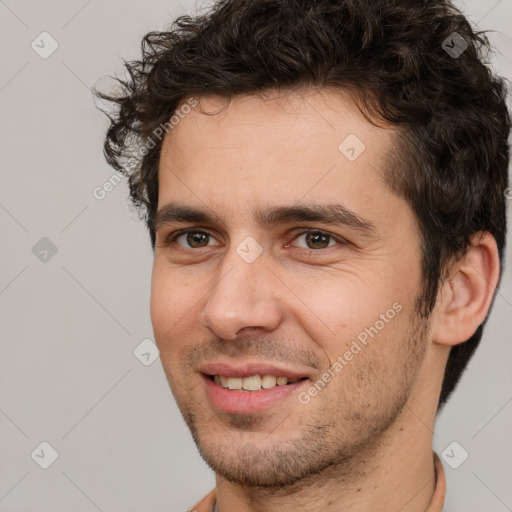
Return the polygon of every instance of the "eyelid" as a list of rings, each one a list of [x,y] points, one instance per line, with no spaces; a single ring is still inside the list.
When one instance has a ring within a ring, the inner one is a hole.
[[[313,233],[318,233],[330,237],[336,241],[340,245],[347,245],[350,243],[346,239],[340,236],[324,230],[316,228],[303,228],[293,236],[292,242],[301,236],[306,234]],[[318,252],[322,250],[322,249],[308,249],[300,247],[296,248],[301,249],[308,250]],[[285,245],[287,246],[291,246],[291,241]],[[323,249],[324,250],[333,247],[333,246]]]
[[[292,242],[301,236],[311,233],[318,233],[331,238],[336,241],[338,245],[347,245],[350,243],[345,238],[322,229],[316,228],[296,228],[300,230],[295,233],[291,241],[286,244],[285,247],[290,247]],[[165,245],[169,246],[181,236],[190,233],[203,233],[209,236],[218,242],[217,238],[206,228],[198,227],[193,227],[189,228],[186,228],[173,232],[165,238]],[[314,249],[292,246],[298,249],[313,251],[318,252],[333,247],[332,246],[322,249]],[[202,248],[188,248],[181,246],[184,249],[197,251]],[[221,244],[213,244],[217,246]]]
[[[200,233],[205,234],[209,236],[213,239],[218,242],[217,238],[207,229],[199,227],[195,227],[191,228],[185,228],[181,230],[175,231],[173,232],[165,238],[165,244],[168,246],[181,236],[191,233]],[[202,248],[188,248],[181,246],[184,249],[197,250]],[[221,245],[219,244],[213,244],[216,245]]]

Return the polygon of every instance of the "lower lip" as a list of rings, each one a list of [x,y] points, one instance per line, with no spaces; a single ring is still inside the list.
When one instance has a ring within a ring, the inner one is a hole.
[[[277,403],[283,400],[296,392],[299,388],[307,383],[307,379],[299,381],[295,383],[256,391],[242,391],[230,390],[216,384],[210,377],[204,376],[207,393],[214,407],[223,412],[236,414],[247,413],[252,413],[267,410]]]

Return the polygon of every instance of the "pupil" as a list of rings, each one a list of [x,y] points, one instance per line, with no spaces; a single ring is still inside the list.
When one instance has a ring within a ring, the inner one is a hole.
[[[327,247],[329,243],[328,241],[328,237],[320,233],[308,233],[307,236],[308,245],[310,245],[315,246],[312,248],[323,248]]]
[[[202,247],[206,245],[207,245],[208,239],[208,235],[201,233],[189,233],[187,236],[187,241],[191,247]]]

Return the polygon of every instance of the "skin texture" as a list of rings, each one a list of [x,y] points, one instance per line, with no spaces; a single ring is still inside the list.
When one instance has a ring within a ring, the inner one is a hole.
[[[152,281],[151,317],[163,367],[173,393],[204,459],[216,471],[219,506],[222,512],[315,510],[381,510],[384,502],[389,510],[424,511],[433,492],[432,430],[445,365],[451,344],[464,341],[488,309],[497,267],[492,241],[485,237],[467,265],[477,271],[460,276],[461,263],[440,293],[440,302],[428,320],[418,318],[414,306],[421,289],[421,252],[418,226],[409,205],[390,191],[382,179],[387,152],[391,151],[396,130],[368,124],[347,94],[326,89],[280,95],[235,97],[226,107],[226,99],[213,96],[199,98],[202,109],[219,113],[207,116],[196,107],[164,139],[159,171],[159,209],[171,202],[203,210],[217,218],[212,222],[169,222],[158,226]],[[263,412],[231,415],[216,409],[209,400],[199,366],[212,361],[278,363],[309,376],[299,391],[306,391],[350,349],[352,342],[398,304],[400,308],[367,343],[308,403],[301,403],[296,392]],[[253,213],[271,207],[326,204],[338,202],[374,226],[369,234],[351,226],[315,221],[289,221],[265,226]],[[365,143],[365,150],[352,162],[337,147],[351,133]],[[263,250],[253,263],[246,262],[236,250],[250,235]],[[170,241],[173,234],[188,227],[205,234],[191,239],[185,235]]]

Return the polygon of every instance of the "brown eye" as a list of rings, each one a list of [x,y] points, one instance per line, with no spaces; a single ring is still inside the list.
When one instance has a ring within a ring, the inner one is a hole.
[[[188,233],[186,237],[187,242],[191,247],[195,248],[199,247],[203,247],[207,245],[209,240],[209,235],[208,235],[204,233]]]
[[[327,233],[316,231],[310,231],[301,234],[295,239],[293,245],[303,248],[308,249],[322,249],[330,247],[339,243],[335,240],[333,236]]]
[[[315,249],[319,249],[324,248],[329,246],[329,241],[330,237],[325,235],[321,233],[308,233],[306,236],[306,242],[309,247]]]
[[[200,231],[190,231],[181,234],[175,237],[174,239],[177,245],[190,249],[203,248],[212,245],[219,245],[213,237],[208,233]]]

